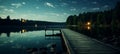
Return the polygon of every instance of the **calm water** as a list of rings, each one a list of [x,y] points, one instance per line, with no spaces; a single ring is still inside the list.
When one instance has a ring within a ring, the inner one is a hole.
[[[31,54],[33,53],[40,54],[44,53],[42,54],[50,54],[57,53],[62,54],[63,52],[63,50],[61,38],[60,36],[45,36],[45,30],[36,31],[32,31],[26,32],[26,30],[23,30],[19,32],[11,32],[10,34],[8,33],[9,34],[3,33],[1,33],[0,36],[0,54]],[[52,31],[48,30],[50,31],[46,31],[46,34],[52,34]],[[54,31],[54,34],[59,33],[61,32],[58,31]]]

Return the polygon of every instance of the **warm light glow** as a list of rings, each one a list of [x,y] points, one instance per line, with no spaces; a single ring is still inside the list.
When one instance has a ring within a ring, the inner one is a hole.
[[[27,32],[27,30],[23,29],[22,28],[21,33]]]
[[[24,23],[27,21],[23,19],[21,21]]]
[[[89,26],[86,28],[89,30],[92,28]]]
[[[89,22],[87,22],[87,25],[91,25],[91,23]]]

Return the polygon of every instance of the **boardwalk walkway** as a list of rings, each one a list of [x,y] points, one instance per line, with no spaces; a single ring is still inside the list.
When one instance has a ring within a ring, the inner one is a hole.
[[[106,45],[103,43],[91,38],[79,33],[73,31],[68,29],[63,29],[61,30],[62,34],[62,35],[66,45],[67,45],[67,47],[69,54],[120,54],[120,52],[118,50],[111,47],[107,45]]]

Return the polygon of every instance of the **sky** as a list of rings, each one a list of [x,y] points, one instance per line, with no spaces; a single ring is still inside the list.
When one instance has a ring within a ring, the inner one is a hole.
[[[45,21],[60,22],[65,22],[68,16],[71,15],[78,15],[79,13],[90,12],[101,11],[108,10],[114,8],[117,2],[118,1],[120,1],[120,0],[4,0],[0,0],[0,17],[5,18],[9,15],[11,18],[12,19],[21,19],[21,18],[29,20]]]

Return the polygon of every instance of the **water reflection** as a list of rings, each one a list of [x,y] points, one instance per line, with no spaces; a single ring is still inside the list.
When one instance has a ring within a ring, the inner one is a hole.
[[[22,28],[23,29],[19,28],[1,28],[0,31],[0,35],[1,33],[0,38],[0,54],[11,54],[9,53],[18,54],[63,54],[61,53],[65,52],[63,46],[64,44],[62,42],[59,30],[54,30],[54,34],[52,30],[48,30],[46,31],[42,29],[44,28],[26,28],[28,29]],[[45,35],[46,32],[46,37]]]
[[[86,26],[85,29],[87,30],[91,30],[91,26]]]
[[[2,33],[6,33],[7,37],[10,37],[11,32],[15,33],[19,33],[19,32],[23,33],[27,32],[32,31],[42,30],[46,28],[38,28],[30,27],[26,28],[16,27],[0,27],[0,36]]]
[[[49,54],[47,53],[52,54],[57,54],[56,49],[56,44],[51,44],[53,43],[49,44],[45,47],[39,48],[28,48],[26,49],[29,54]]]
[[[58,28],[60,27],[55,28],[57,27],[54,28],[54,26],[52,27],[40,26],[42,27],[37,27],[37,24],[35,24],[35,27],[14,27],[10,26],[4,27],[0,27],[0,36],[2,33],[6,33],[7,37],[10,37],[11,32],[15,33],[13,32],[19,33],[19,32],[23,33],[33,31],[37,31],[44,30],[49,29],[47,30],[52,29],[57,30],[61,28],[65,28],[63,27]],[[53,32],[54,32],[54,31],[53,30]]]
[[[21,32],[22,33],[27,32],[27,30],[26,29],[22,29]]]

